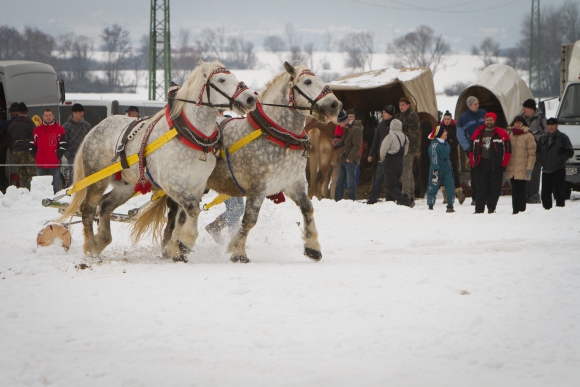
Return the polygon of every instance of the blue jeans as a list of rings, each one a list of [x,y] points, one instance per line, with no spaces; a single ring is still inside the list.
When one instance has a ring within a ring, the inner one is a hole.
[[[377,165],[376,173],[374,183],[372,187],[370,196],[367,203],[370,204],[376,203],[381,191],[382,186],[384,181],[384,165],[381,161]]]
[[[231,197],[225,201],[226,211],[219,216],[227,225],[230,229],[237,226],[243,214],[245,209],[243,197]]]
[[[358,165],[353,162],[346,162],[346,161],[340,164],[339,169],[335,191],[335,201],[339,201],[343,199],[344,195],[344,190],[345,180],[347,185],[349,200],[356,200],[357,196],[356,171]]]
[[[46,176],[50,175],[54,178],[52,183],[55,195],[60,189],[60,168],[43,168],[37,167],[37,176]]]

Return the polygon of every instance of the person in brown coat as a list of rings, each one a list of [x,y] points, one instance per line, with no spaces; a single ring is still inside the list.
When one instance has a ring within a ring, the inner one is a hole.
[[[441,122],[440,127],[447,131],[447,141],[451,148],[450,159],[452,165],[454,184],[456,196],[460,204],[463,204],[465,197],[460,183],[458,171],[459,155],[459,149],[458,151],[459,142],[457,136],[457,130],[456,121],[452,119],[451,113],[447,110],[444,114]],[[443,203],[446,203],[446,194],[443,186],[442,190],[444,199]]]
[[[339,169],[335,191],[335,200],[339,201],[343,199],[345,182],[348,190],[348,198],[353,201],[357,199],[357,193],[356,170],[361,158],[360,154],[363,136],[363,127],[361,121],[355,120],[351,122],[345,112],[341,111],[338,116],[337,121],[344,130],[342,140],[334,146],[339,153],[338,157]]]
[[[505,170],[505,178],[510,180],[512,191],[512,200],[513,214],[517,214],[526,210],[526,204],[527,200],[526,189],[527,182],[530,181],[536,160],[536,141],[533,135],[525,124],[525,117],[521,116],[516,116],[511,127],[508,127],[512,151],[512,155]]]

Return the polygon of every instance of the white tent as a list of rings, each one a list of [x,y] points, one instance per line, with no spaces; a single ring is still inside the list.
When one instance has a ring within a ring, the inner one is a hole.
[[[458,117],[467,110],[467,105],[466,101],[469,96],[474,96],[479,99],[480,108],[498,114],[498,126],[505,128],[518,114],[522,112],[522,103],[527,99],[534,97],[524,81],[512,67],[500,64],[494,64],[485,68],[482,72],[460,95],[457,102],[455,112],[455,117]]]
[[[329,83],[330,87],[346,108],[352,108],[358,111],[381,111],[385,105],[390,104],[398,108],[398,101],[400,97],[405,96],[409,98],[415,111],[429,113],[436,121],[438,117],[436,98],[431,70],[427,68],[415,68],[399,69],[387,68],[345,76]]]

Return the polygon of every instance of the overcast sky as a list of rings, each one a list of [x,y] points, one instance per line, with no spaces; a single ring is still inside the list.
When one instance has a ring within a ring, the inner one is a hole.
[[[368,30],[374,33],[375,51],[382,53],[389,42],[423,24],[428,25],[446,37],[455,52],[465,52],[488,36],[500,42],[502,48],[512,47],[520,38],[523,15],[531,11],[531,0],[344,0],[295,0],[291,2],[271,0],[223,0],[219,1],[179,0],[170,0],[171,35],[176,38],[180,29],[189,29],[194,34],[205,28],[225,27],[227,35],[241,37],[260,47],[265,36],[269,34],[282,34],[286,23],[292,23],[299,32],[302,44],[313,42],[317,50],[324,50],[324,34],[328,31],[334,37],[338,38],[346,32]],[[8,25],[20,29],[30,25],[55,36],[69,31],[92,37],[99,43],[99,35],[103,28],[118,23],[130,32],[132,40],[137,44],[141,36],[149,33],[150,0],[61,0],[57,1],[35,0],[0,0],[0,25]],[[542,0],[542,6],[560,6],[564,0]]]

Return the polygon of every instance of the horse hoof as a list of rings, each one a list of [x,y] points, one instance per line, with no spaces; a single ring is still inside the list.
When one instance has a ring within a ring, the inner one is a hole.
[[[230,262],[231,261],[235,263],[239,262],[242,263],[249,263],[251,262],[250,259],[244,256],[234,256],[230,258]]]
[[[305,248],[304,255],[305,255],[311,259],[318,261],[322,258],[322,255],[320,251],[312,249],[313,248]]]
[[[180,262],[187,263],[188,261],[187,256],[183,254],[179,254],[178,256],[174,257],[173,256],[173,261],[176,262]]]
[[[191,249],[183,244],[182,242],[178,241],[178,246],[181,253],[186,254],[190,253],[191,251]]]

